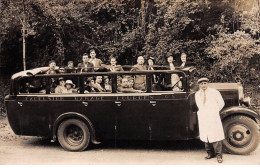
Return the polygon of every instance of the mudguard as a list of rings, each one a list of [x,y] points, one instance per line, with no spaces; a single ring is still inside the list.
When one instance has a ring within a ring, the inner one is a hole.
[[[97,141],[96,138],[95,130],[92,123],[91,122],[87,117],[83,115],[76,112],[68,112],[66,113],[65,113],[59,116],[55,121],[53,125],[52,135],[53,137],[53,141],[56,141],[57,137],[56,136],[57,129],[60,123],[65,119],[69,119],[74,118],[79,119],[86,123],[89,128],[90,128],[91,138],[91,142],[95,144],[99,144],[100,142]]]
[[[220,112],[220,116],[222,120],[223,119],[231,115],[236,114],[244,114],[253,118],[254,118],[258,123],[260,119],[260,115],[256,112],[251,109],[245,107],[237,106],[230,106],[232,107],[225,108]]]

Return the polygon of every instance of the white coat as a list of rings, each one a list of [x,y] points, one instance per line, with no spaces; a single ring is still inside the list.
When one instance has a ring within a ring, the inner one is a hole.
[[[220,118],[219,111],[223,108],[225,104],[223,99],[219,91],[215,89],[211,88],[207,88],[205,91],[206,96],[206,100],[203,104],[204,98],[204,91],[200,89],[200,90],[195,93],[195,100],[199,110],[198,111],[197,113],[198,117],[199,129],[200,137],[201,141],[210,143],[220,141],[224,139],[225,138],[222,123]]]

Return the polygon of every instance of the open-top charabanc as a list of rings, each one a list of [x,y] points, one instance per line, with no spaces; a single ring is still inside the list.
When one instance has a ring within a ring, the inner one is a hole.
[[[21,135],[51,137],[54,141],[58,139],[59,142],[64,149],[71,151],[81,151],[87,148],[90,143],[97,144],[107,139],[124,140],[172,140],[187,140],[199,137],[197,114],[197,109],[194,98],[197,86],[193,76],[194,68],[184,68],[186,69],[170,70],[142,71],[132,72],[128,71],[118,72],[98,72],[54,74],[50,75],[35,73],[35,70],[23,71],[12,76],[11,81],[10,93],[5,99],[8,118],[11,127],[16,134]],[[220,115],[222,120],[226,138],[223,143],[226,150],[231,153],[238,154],[246,154],[252,152],[257,148],[259,141],[259,121],[260,117],[258,113],[249,108],[249,102],[244,97],[242,84],[232,83],[212,83],[209,87],[214,87],[220,91],[225,102],[225,107],[221,110]],[[122,79],[127,76],[134,81],[139,75],[145,80],[145,88],[142,90],[135,90],[130,92],[119,89]],[[67,80],[71,80],[74,85],[75,92],[67,94],[56,93],[52,91],[52,86],[61,77]],[[98,75],[103,81],[108,80],[112,90],[97,92],[86,91],[88,81],[97,78]],[[174,74],[179,75],[179,82],[176,83],[177,89],[173,89],[167,85],[167,78]],[[158,79],[155,84],[154,78]],[[40,72],[39,68],[36,72]]]

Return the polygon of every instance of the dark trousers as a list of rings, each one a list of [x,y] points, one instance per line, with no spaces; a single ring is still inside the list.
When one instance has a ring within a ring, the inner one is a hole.
[[[217,155],[215,156],[221,156],[222,158],[222,141],[216,141],[218,142],[209,143],[205,143],[205,148],[208,154],[213,156]]]

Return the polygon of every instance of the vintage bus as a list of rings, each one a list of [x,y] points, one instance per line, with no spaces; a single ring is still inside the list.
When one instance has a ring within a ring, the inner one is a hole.
[[[194,78],[194,68],[189,68],[173,70],[161,70],[130,72],[131,71],[115,72],[98,72],[54,74],[50,75],[45,74],[41,74],[41,68],[24,71],[13,75],[11,79],[10,94],[5,97],[5,101],[9,123],[15,134],[21,135],[47,137],[51,137],[54,141],[58,140],[60,144],[65,150],[72,151],[81,151],[86,149],[90,143],[97,144],[107,139],[122,140],[169,140],[174,142],[174,140],[186,140],[198,138],[199,134],[197,116],[197,109],[194,98],[194,95],[198,87]],[[242,84],[234,83],[211,83],[209,87],[214,87],[220,91],[225,101],[225,107],[221,110],[220,115],[222,120],[226,138],[223,142],[224,147],[228,152],[236,154],[247,154],[253,151],[257,148],[259,141],[259,121],[260,117],[258,113],[250,108],[249,100],[244,98]],[[137,77],[141,77],[145,80],[143,90],[123,91],[118,88],[122,85],[120,81],[126,77],[134,82]],[[112,89],[108,91],[95,91],[97,92],[86,91],[89,81],[97,79],[97,77],[103,81],[107,80]],[[74,86],[74,93],[55,93],[52,88],[58,85],[58,80],[62,77],[65,81],[69,80],[73,82]],[[176,89],[167,85],[167,78],[174,74],[179,76],[179,81],[175,84]],[[159,79],[154,83],[154,78]]]

